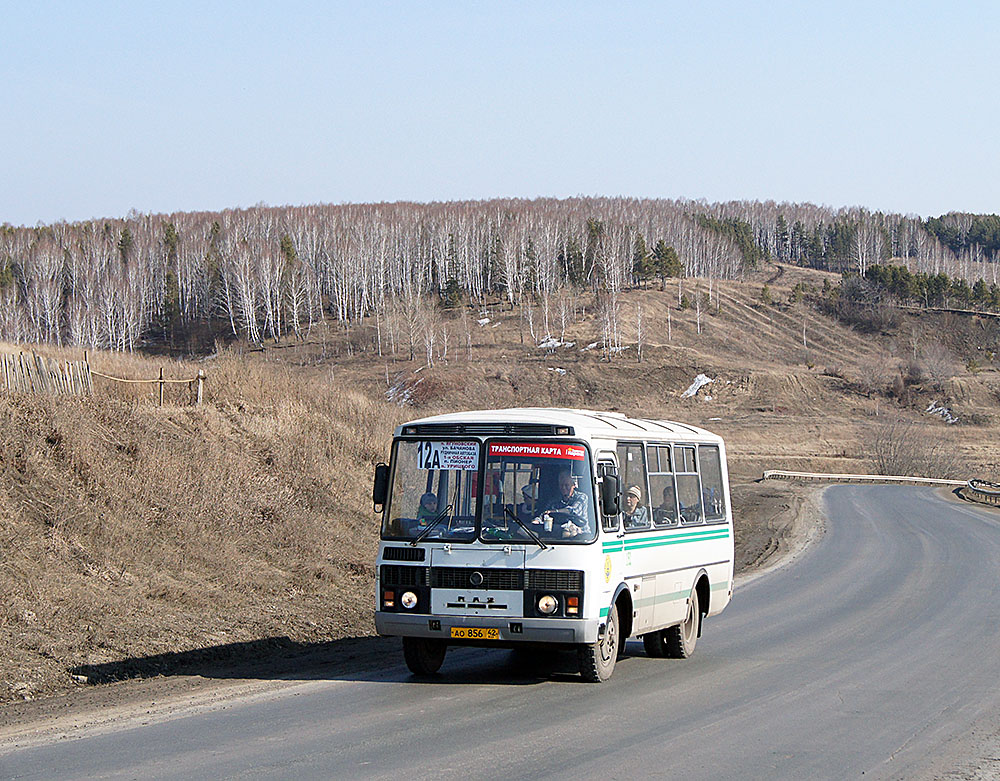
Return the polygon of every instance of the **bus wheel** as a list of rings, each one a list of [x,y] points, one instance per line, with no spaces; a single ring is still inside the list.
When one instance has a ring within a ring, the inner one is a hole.
[[[682,624],[662,630],[665,655],[670,658],[688,658],[693,654],[698,636],[699,622],[701,618],[697,590],[693,589],[689,599],[687,616]]]
[[[447,648],[447,644],[443,640],[411,637],[404,637],[402,642],[405,662],[410,671],[416,675],[431,675],[437,673],[443,663]]]
[[[612,675],[616,662],[619,649],[619,621],[617,605],[613,605],[609,612],[604,636],[593,643],[581,646],[578,651],[578,659],[581,676],[588,682],[602,682],[608,680]]]
[[[648,657],[657,658],[662,658],[667,656],[665,636],[665,632],[661,630],[659,631],[651,632],[643,635],[642,638],[645,651]]]

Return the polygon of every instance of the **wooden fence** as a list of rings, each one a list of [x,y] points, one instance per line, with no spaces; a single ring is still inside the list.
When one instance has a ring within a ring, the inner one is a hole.
[[[9,353],[0,353],[0,388],[9,392],[62,394],[83,396],[93,394],[92,376],[89,365],[86,361],[62,361],[22,352],[17,354]]]
[[[203,389],[206,376],[204,370],[199,370],[196,376],[191,378],[165,378],[162,367],[156,379],[133,379],[116,377],[92,370],[86,355],[84,361],[63,361],[23,352],[17,354],[0,352],[0,391],[11,393],[42,393],[84,396],[94,394],[93,377],[96,376],[109,381],[130,384],[154,384],[158,386],[157,398],[159,405],[163,405],[165,384],[185,384],[196,389],[193,398],[194,403],[200,405],[203,400]]]

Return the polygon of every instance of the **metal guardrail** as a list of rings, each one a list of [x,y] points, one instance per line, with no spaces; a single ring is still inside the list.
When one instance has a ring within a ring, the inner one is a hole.
[[[892,484],[933,485],[955,486],[960,488],[960,494],[971,501],[1000,506],[1000,484],[984,480],[974,479],[968,481],[907,476],[895,476],[796,472],[781,470],[766,470],[760,479],[790,479],[848,483]]]
[[[966,495],[970,500],[996,505],[1000,505],[1000,484],[984,480],[973,479],[968,481]]]
[[[790,479],[813,480],[832,482],[874,483],[959,486],[964,487],[969,485],[968,481],[906,476],[867,475],[857,474],[838,474],[797,472],[781,470],[767,470],[762,474],[762,479]]]

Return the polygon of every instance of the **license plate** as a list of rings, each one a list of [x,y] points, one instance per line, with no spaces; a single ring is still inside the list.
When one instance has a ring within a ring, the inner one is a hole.
[[[500,640],[499,628],[458,627],[453,627],[450,634],[451,638],[462,639],[491,640]]]

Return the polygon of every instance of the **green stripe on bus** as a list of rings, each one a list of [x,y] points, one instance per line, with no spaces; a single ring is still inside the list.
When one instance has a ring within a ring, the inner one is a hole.
[[[721,535],[700,536],[695,538],[677,538],[659,541],[641,542],[636,544],[628,545],[625,549],[629,551],[654,547],[658,547],[691,542],[705,541],[721,539],[725,539],[728,535],[723,534]]]
[[[641,542],[658,541],[672,539],[698,537],[708,535],[719,535],[728,536],[729,532],[726,528],[708,528],[687,530],[658,536],[647,536],[634,538],[625,540],[625,545]]]
[[[638,599],[634,602],[634,608],[637,609],[649,607],[664,603],[685,600],[689,595],[689,591],[684,590],[663,594],[656,594],[655,596]],[[715,591],[727,589],[729,585],[728,581],[723,581],[710,586],[710,591]]]
[[[670,544],[711,539],[723,539],[729,537],[729,529],[706,529],[672,534],[656,537],[639,537],[626,540],[602,543],[602,552],[609,553]]]

